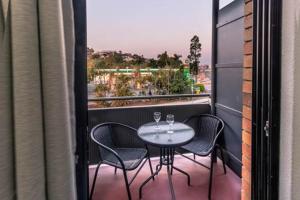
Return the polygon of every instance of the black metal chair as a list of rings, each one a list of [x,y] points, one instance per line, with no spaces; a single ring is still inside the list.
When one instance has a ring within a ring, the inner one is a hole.
[[[188,144],[181,147],[182,150],[189,152],[194,154],[194,159],[191,158],[178,151],[176,152],[186,158],[210,170],[209,187],[208,198],[211,199],[212,182],[213,168],[213,164],[217,149],[220,150],[221,157],[223,164],[224,173],[226,174],[226,169],[223,149],[220,145],[216,144],[217,140],[222,132],[224,128],[224,122],[219,118],[215,116],[207,114],[203,114],[199,115],[193,116],[183,121],[190,126],[195,129],[195,136],[193,140]],[[204,157],[211,155],[211,159],[210,168],[201,163],[196,160],[195,155],[199,156]]]
[[[137,136],[137,130],[127,125],[122,124],[120,123],[108,122],[97,125],[93,128],[91,132],[91,138],[98,146],[101,159],[97,166],[94,177],[91,191],[89,199],[91,200],[94,192],[95,184],[99,168],[101,164],[106,164],[115,167],[115,173],[118,168],[123,170],[124,179],[125,179],[126,188],[129,200],[131,200],[130,186],[146,162],[149,161],[150,171],[153,176],[152,166],[147,145],[142,143]],[[139,168],[130,181],[128,181],[127,172],[133,170]]]

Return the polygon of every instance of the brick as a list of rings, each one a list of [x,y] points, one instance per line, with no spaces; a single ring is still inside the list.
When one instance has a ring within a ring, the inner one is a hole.
[[[246,157],[250,160],[251,160],[251,153],[252,155],[251,151],[251,147],[248,145],[244,143],[242,145],[242,155]]]
[[[245,16],[244,21],[244,25],[246,29],[252,27],[253,25],[253,15],[251,14],[252,15]]]
[[[251,132],[252,126],[251,120],[244,118],[242,120],[242,128],[244,131]]]
[[[245,16],[252,14],[253,10],[253,3],[254,2],[250,1],[245,4],[245,8],[244,12]]]
[[[246,181],[243,177],[242,180],[242,200],[251,200],[251,187],[247,180]]]
[[[249,184],[250,186],[251,178],[251,174],[249,170],[244,167],[242,167],[242,173],[243,183],[241,184],[245,184],[242,186],[244,186],[243,188],[244,190],[248,190]]]
[[[247,28],[246,30],[245,28],[244,35],[244,41],[248,42],[251,41],[252,41],[253,37],[253,28]]]
[[[251,133],[246,131],[243,131],[242,134],[242,139],[243,143],[247,144],[247,145],[251,146],[251,139],[252,141],[251,137]]]
[[[243,105],[245,105],[249,107],[253,106],[252,105],[252,94],[248,93],[243,93]]]
[[[251,195],[245,191],[243,190],[242,189],[241,200],[251,200]]]
[[[242,172],[242,181],[241,200],[251,200],[251,155],[252,135],[251,137],[252,124],[251,120],[252,116],[252,109],[251,111],[252,103],[252,79],[253,55],[252,57],[253,51],[253,1],[251,0],[245,0],[244,15],[245,13],[244,22],[244,28],[245,26],[244,35],[244,39],[245,43],[244,44],[243,79],[243,109],[242,130],[243,128],[242,135],[242,165],[243,163]]]
[[[252,81],[243,81],[243,92],[246,93],[252,93]]]
[[[244,54],[247,55],[253,54],[253,45],[252,41],[248,41],[250,42],[245,42],[244,45]]]
[[[252,119],[252,109],[251,108],[247,106],[243,106],[243,117],[250,120]]]
[[[242,158],[243,168],[244,166],[246,170],[247,169],[250,173],[251,171],[251,161],[248,157],[244,156],[242,156]]]
[[[245,55],[244,57],[244,61],[243,65],[244,67],[248,67],[249,68],[253,66],[252,61],[253,63],[253,58],[252,60],[253,56],[251,55]]]
[[[248,188],[248,186],[251,180],[251,174],[249,170],[245,169],[245,167],[242,167],[242,173],[243,183],[246,184],[247,184],[246,187],[244,185],[243,189],[246,190],[244,189]],[[244,183],[245,180],[246,183]]]
[[[251,81],[252,79],[252,69],[250,68],[244,68],[243,71],[243,79],[246,80]]]

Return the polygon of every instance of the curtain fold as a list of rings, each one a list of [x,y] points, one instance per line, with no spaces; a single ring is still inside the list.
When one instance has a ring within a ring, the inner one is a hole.
[[[53,0],[49,1],[37,0],[2,0],[0,12],[0,32],[0,132],[1,136],[0,145],[0,199],[41,200],[45,199],[54,200],[66,199],[71,200],[76,199],[74,149],[75,126],[74,105],[74,81],[73,77],[74,61],[74,28],[72,4],[72,0]]]

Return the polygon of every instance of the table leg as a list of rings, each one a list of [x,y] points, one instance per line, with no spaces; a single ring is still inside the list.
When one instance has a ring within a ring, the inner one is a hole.
[[[183,174],[187,176],[188,182],[189,187],[191,185],[190,182],[190,175],[186,172],[178,168],[173,166],[173,169],[177,171],[182,173]]]
[[[162,168],[162,150],[160,150],[160,164],[156,166],[156,171],[152,174],[154,175],[152,175],[143,182],[139,189],[139,197],[141,200],[142,196],[142,190],[145,185],[153,178],[157,175],[158,175],[158,174]]]
[[[175,194],[173,186],[171,174],[172,162],[173,162],[172,157],[172,148],[168,148],[167,151],[167,171],[169,183],[171,193],[172,197],[172,200],[173,200],[177,199],[175,198]]]

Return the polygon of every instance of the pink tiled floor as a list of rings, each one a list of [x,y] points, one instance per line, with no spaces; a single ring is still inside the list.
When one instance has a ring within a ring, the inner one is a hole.
[[[190,174],[191,178],[191,186],[188,186],[186,177],[175,170],[172,177],[176,198],[178,200],[203,200],[207,199],[209,178],[209,170],[202,167],[182,157],[176,157],[174,166],[184,170]],[[127,200],[127,195],[124,183],[123,175],[119,169],[116,175],[114,173],[114,168],[109,166],[104,166],[100,168],[93,198],[93,200]],[[228,168],[226,176],[223,172],[222,164],[219,159],[216,165],[215,163],[215,168],[213,181],[212,198],[214,200],[241,200],[241,179]],[[156,175],[155,181],[151,181],[143,188],[143,200],[167,200],[171,199],[167,175],[165,166],[162,170],[157,177]],[[143,181],[150,176],[149,164],[147,162],[130,187],[133,199],[134,200],[138,199],[138,190]],[[203,158],[197,157],[197,160],[209,166],[209,158]],[[91,182],[96,168],[90,167],[90,184]],[[153,168],[158,163],[157,159],[152,161]],[[134,174],[130,171],[129,178]]]

